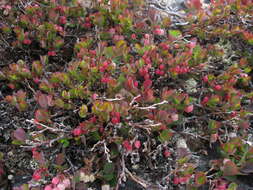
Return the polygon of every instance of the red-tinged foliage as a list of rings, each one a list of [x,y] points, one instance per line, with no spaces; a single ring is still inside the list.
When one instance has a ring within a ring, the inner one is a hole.
[[[149,171],[153,172],[154,167],[160,168],[162,162],[164,169],[158,172],[160,177],[173,175],[174,179],[164,183],[165,188],[172,189],[177,185],[183,188],[198,188],[207,183],[206,171],[197,171],[199,160],[192,155],[203,153],[209,158],[207,148],[220,149],[222,153],[217,160],[211,162],[214,175],[208,178],[212,187],[217,190],[228,189],[231,184],[220,178],[242,174],[247,175],[252,173],[252,151],[249,134],[252,111],[250,107],[253,99],[251,80],[252,74],[252,52],[253,36],[251,31],[249,15],[252,15],[252,1],[212,0],[210,6],[203,8],[200,0],[188,0],[184,18],[175,20],[190,23],[177,27],[174,18],[160,16],[158,10],[149,7],[146,15],[146,4],[143,0],[123,1],[117,0],[109,1],[93,0],[91,7],[84,8],[83,1],[53,1],[44,2],[6,1],[0,3],[0,16],[5,20],[0,26],[1,36],[4,40],[2,45],[3,55],[0,61],[7,65],[1,65],[0,77],[1,93],[5,96],[4,100],[23,112],[18,116],[26,117],[34,114],[34,123],[26,127],[14,127],[11,137],[16,148],[21,144],[25,147],[38,147],[32,150],[32,157],[39,165],[32,178],[39,182],[43,179],[47,180],[46,190],[70,187],[71,182],[78,189],[109,183],[112,189],[124,181],[124,172],[128,171],[126,177],[131,177],[143,185],[142,177],[131,175],[132,170],[131,165],[144,167]],[[187,140],[186,145],[176,146],[179,137]],[[146,184],[158,183],[151,178]],[[95,180],[89,180],[91,175]]]
[[[137,149],[139,149],[141,146],[141,141],[140,140],[136,140],[134,143],[134,147]]]
[[[42,109],[38,109],[37,111],[36,109],[35,115],[35,119],[39,122],[49,122],[50,120],[50,115],[48,110]]]
[[[235,163],[228,159],[224,159],[223,164],[223,175],[226,176],[234,176],[239,174],[240,173],[238,168]]]
[[[164,157],[167,158],[171,156],[171,152],[168,150],[166,148],[163,152]]]
[[[81,127],[76,127],[78,128],[75,128],[72,132],[74,136],[78,136],[82,135],[83,132],[82,131]]]
[[[215,84],[214,89],[218,91],[222,89],[222,86],[220,85],[216,85]]]
[[[48,54],[48,56],[56,56],[56,52],[54,51],[49,51]]]
[[[152,85],[152,80],[148,79],[146,79],[143,84],[143,86],[145,90],[149,89]]]
[[[194,107],[193,105],[188,105],[190,106],[185,107],[184,111],[187,113],[189,113],[193,111]]]
[[[44,189],[45,190],[51,190],[56,189],[51,186],[53,185],[46,185]]]
[[[190,6],[196,8],[194,9],[198,9],[198,10],[202,8],[202,4],[200,0],[190,0],[189,3]]]
[[[25,141],[27,138],[26,132],[23,130],[25,129],[20,128],[16,129],[13,133],[13,137],[17,140],[21,141]]]
[[[42,180],[41,170],[35,170],[32,177],[34,179],[32,180],[39,181],[41,178]]]
[[[189,176],[185,176],[183,177],[175,177],[173,180],[173,182],[175,185],[187,183],[187,182],[190,178],[190,176],[188,177]]]
[[[32,151],[33,158],[39,163],[42,165],[44,165],[46,161],[45,157],[44,156],[43,152],[38,152],[36,148],[33,148]]]
[[[28,45],[29,45],[33,42],[29,39],[24,39],[23,42],[23,44]]]
[[[133,149],[132,144],[127,140],[125,140],[125,142],[124,140],[122,144],[124,148],[127,152],[131,152]]]
[[[60,181],[59,177],[54,177],[51,182],[53,183],[51,184],[57,185]]]

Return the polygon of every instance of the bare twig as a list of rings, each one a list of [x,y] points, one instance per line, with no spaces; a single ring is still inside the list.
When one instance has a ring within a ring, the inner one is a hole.
[[[142,107],[134,106],[134,108],[142,110],[156,109],[157,107],[157,106],[161,105],[166,104],[169,102],[165,100],[159,103],[154,104],[146,107]]]
[[[132,180],[139,184],[146,189],[151,185],[148,183],[148,182],[141,178],[133,174],[125,167],[125,171],[129,176]]]
[[[53,132],[60,132],[69,133],[69,131],[67,130],[57,128],[53,128],[39,122],[33,119],[29,120],[28,119],[25,121],[35,125],[39,125],[43,127],[47,130],[49,130]]]
[[[104,150],[106,157],[108,163],[112,163],[112,161],[110,159],[110,150],[107,148],[105,140],[103,144],[104,146]]]
[[[126,179],[126,175],[125,170],[126,169],[125,165],[124,152],[123,152],[121,156],[121,163],[120,161],[121,167],[121,171],[119,175],[117,185],[115,189],[116,190],[120,189],[119,188],[119,185],[123,184],[122,183],[123,180],[125,183]]]
[[[51,147],[53,143],[63,138],[64,136],[62,133],[60,136],[54,139],[45,141],[37,142],[32,141],[28,140],[25,141],[26,145],[22,145],[19,147],[24,148],[31,148],[29,149],[44,145],[49,145],[49,147]]]
[[[30,90],[34,93],[32,94],[36,94],[35,90],[31,87],[27,79],[25,79],[25,82]]]
[[[99,141],[95,144],[93,146],[90,150],[92,153],[94,151],[96,147],[104,143],[105,141],[104,139],[103,141]]]
[[[110,98],[103,97],[99,98],[96,99],[99,99],[111,102],[116,101],[120,101],[126,99],[124,97],[118,98]]]
[[[106,142],[105,140],[101,140],[103,141],[99,141],[89,150],[93,152],[95,149],[96,148],[100,145],[103,145],[105,156],[106,154],[106,158],[107,162],[112,163],[112,161],[110,159],[110,151],[107,147]]]
[[[140,94],[138,95],[132,99],[132,100],[129,105],[131,106],[136,102],[136,98],[137,99],[142,96]]]

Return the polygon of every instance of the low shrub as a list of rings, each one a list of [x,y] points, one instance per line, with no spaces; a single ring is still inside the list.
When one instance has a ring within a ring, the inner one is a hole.
[[[147,189],[158,188],[176,188],[182,186],[192,189],[210,186],[217,190],[237,188],[235,176],[252,174],[252,142],[250,138],[252,128],[251,123],[252,107],[252,53],[253,49],[252,18],[253,5],[251,1],[228,0],[220,1],[212,1],[208,9],[202,9],[199,0],[190,1],[186,19],[189,24],[183,26],[175,27],[169,18],[165,18],[159,23],[144,12],[145,4],[142,0],[125,1],[115,0],[102,0],[92,2],[92,7],[85,8],[77,1],[57,1],[53,0],[25,1],[12,0],[1,4],[0,14],[3,19],[0,27],[5,66],[1,66],[0,76],[1,84],[8,89],[4,100],[21,112],[30,112],[30,118],[26,118],[27,126],[13,128],[11,143],[21,150],[29,150],[37,166],[32,175],[32,180],[15,189],[61,189],[106,188],[106,183],[117,189],[128,177]],[[214,160],[209,157],[210,165],[204,168],[196,161],[201,157],[210,155],[210,146],[219,151]],[[148,171],[155,177],[146,178],[140,174]],[[192,147],[190,143],[196,144],[197,150]]]

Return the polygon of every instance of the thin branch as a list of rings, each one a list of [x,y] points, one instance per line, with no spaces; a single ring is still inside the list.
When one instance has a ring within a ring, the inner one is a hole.
[[[103,143],[104,147],[104,150],[106,157],[108,163],[112,163],[112,161],[110,159],[110,150],[107,148],[106,143],[106,142]]]
[[[69,131],[63,129],[53,128],[39,122],[33,119],[30,120],[26,119],[26,122],[28,122],[35,125],[39,125],[43,127],[47,130],[49,130],[53,132],[60,132],[69,133]]]
[[[131,106],[136,102],[136,98],[137,99],[142,96],[140,94],[138,95],[132,99],[132,100],[129,105]]]
[[[146,107],[142,107],[134,106],[134,108],[142,110],[156,109],[157,107],[157,106],[161,105],[166,104],[169,102],[165,100],[159,103],[154,104]]]
[[[139,184],[146,189],[151,185],[143,179],[133,174],[125,167],[125,171],[129,176],[132,180]]]

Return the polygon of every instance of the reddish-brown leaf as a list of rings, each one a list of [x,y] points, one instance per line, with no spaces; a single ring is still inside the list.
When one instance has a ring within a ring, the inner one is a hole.
[[[62,165],[64,163],[65,159],[65,154],[64,153],[61,153],[57,154],[57,155],[55,159],[55,163],[58,165]]]
[[[38,102],[41,107],[47,109],[48,107],[48,100],[47,95],[43,94],[40,94],[38,97]]]
[[[38,109],[35,113],[35,119],[39,122],[46,122],[50,120],[50,115],[48,111],[44,109]]]
[[[202,5],[201,1],[199,0],[190,0],[190,5],[196,9],[199,9],[197,10],[201,9]]]
[[[239,174],[239,172],[238,168],[235,163],[228,159],[224,159],[223,164],[223,172],[224,176],[233,176]]]
[[[27,137],[26,138],[26,133],[23,128],[20,128],[16,129],[13,133],[13,137],[17,140],[21,141],[25,141]]]

